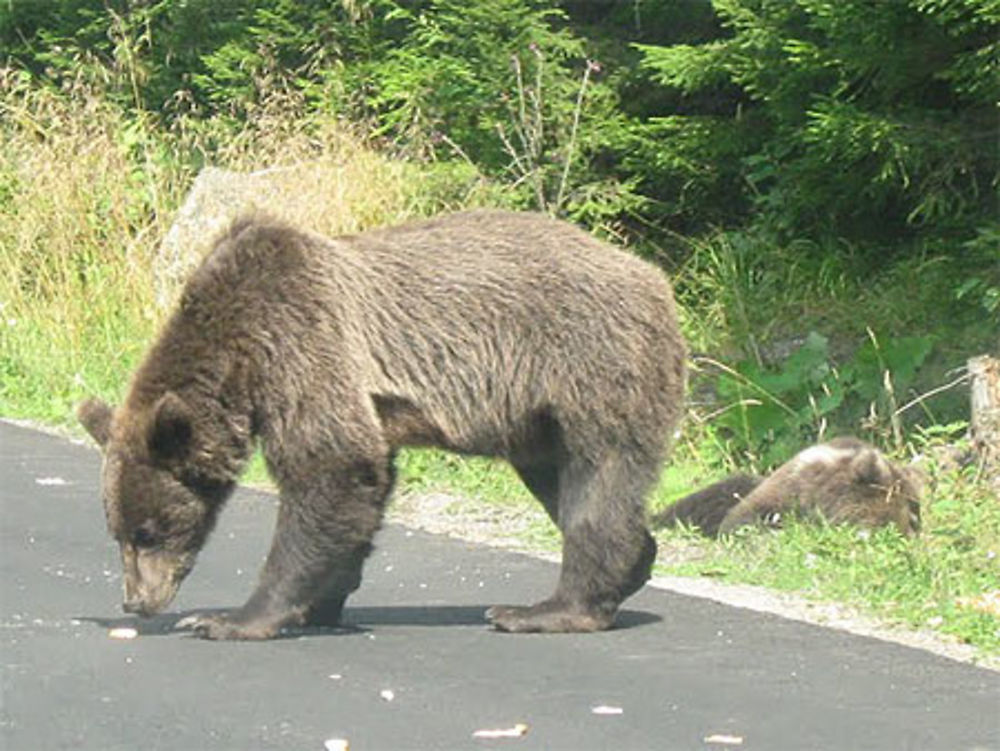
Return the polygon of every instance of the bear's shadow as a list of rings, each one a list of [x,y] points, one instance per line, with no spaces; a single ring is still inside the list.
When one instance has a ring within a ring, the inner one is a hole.
[[[362,606],[345,608],[342,625],[334,627],[305,627],[284,629],[278,638],[294,638],[324,636],[347,636],[367,633],[377,627],[415,626],[420,627],[455,626],[488,626],[485,615],[488,605],[461,606]],[[227,613],[230,609],[214,608],[160,614],[144,618],[135,616],[113,617],[97,617],[79,616],[77,620],[91,623],[102,629],[134,628],[139,636],[166,636],[176,634],[192,635],[189,629],[177,628],[178,623],[191,616],[210,616]],[[613,630],[625,630],[661,622],[663,617],[650,612],[625,609],[620,610]]]

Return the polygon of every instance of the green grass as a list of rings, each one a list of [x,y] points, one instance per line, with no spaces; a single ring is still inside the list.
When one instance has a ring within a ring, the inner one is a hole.
[[[533,498],[510,467],[502,461],[477,457],[465,457],[434,449],[410,449],[402,451],[397,459],[398,483],[401,492],[422,493],[445,489],[459,491],[464,495],[481,501],[500,505],[534,503]]]
[[[396,458],[397,479],[396,493],[459,492],[463,495],[480,502],[500,505],[507,504],[524,505],[536,503],[510,466],[500,460],[478,457],[465,457],[436,449],[413,449],[402,450]],[[271,483],[262,455],[256,451],[240,481],[246,484],[269,487]]]
[[[685,576],[710,576],[729,582],[758,585],[801,594],[811,599],[845,603],[887,620],[915,628],[930,628],[976,646],[986,654],[1000,654],[1000,613],[981,612],[967,602],[1000,589],[1000,503],[978,475],[976,467],[946,469],[931,464],[928,469],[929,480],[923,501],[921,536],[910,541],[891,528],[877,530],[793,522],[780,531],[765,531],[747,528],[719,542],[693,538],[690,532],[672,529],[659,534],[662,546],[697,544],[699,554],[689,561],[661,569],[663,573]]]
[[[660,572],[683,576],[710,576],[728,582],[759,585],[783,591],[795,592],[810,599],[845,603],[893,622],[916,628],[931,628],[978,647],[986,654],[1000,654],[1000,616],[976,610],[963,603],[1000,587],[996,545],[989,546],[951,533],[943,516],[932,501],[926,531],[918,540],[908,541],[892,529],[863,530],[847,526],[836,527],[797,523],[775,533],[748,529],[726,540],[702,544],[698,561],[662,568]],[[982,523],[993,527],[994,543],[998,519],[994,500],[971,496],[966,499]],[[682,531],[661,534],[661,545],[669,546],[679,540],[691,544]]]
[[[98,100],[72,103],[43,92],[9,91],[0,104],[4,127],[0,129],[0,406],[3,414],[62,423],[72,414],[72,403],[85,392],[114,397],[153,332],[156,318],[148,276],[150,246],[136,222],[141,211],[153,208],[149,187],[139,179],[121,136],[127,126],[117,112]]]

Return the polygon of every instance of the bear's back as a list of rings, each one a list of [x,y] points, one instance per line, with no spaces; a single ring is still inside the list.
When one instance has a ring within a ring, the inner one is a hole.
[[[358,321],[369,322],[362,333],[394,388],[472,395],[466,409],[484,409],[491,393],[498,404],[526,405],[530,402],[564,401],[566,393],[573,392],[572,409],[584,412],[602,402],[621,405],[623,415],[641,401],[656,413],[663,400],[679,403],[683,380],[684,345],[678,329],[671,289],[664,275],[657,268],[572,226],[541,215],[480,209],[356,236],[349,241],[363,261],[370,288],[356,299]]]
[[[334,404],[350,395],[372,394],[410,405],[456,445],[488,448],[489,436],[508,435],[513,424],[542,413],[583,430],[601,431],[622,442],[652,443],[647,436],[676,421],[682,402],[685,352],[667,279],[657,268],[568,224],[542,215],[483,210],[460,213],[355,235],[326,238],[257,216],[241,220],[219,240],[185,287],[182,302],[146,369],[158,382],[178,378],[176,371],[196,367],[225,373],[236,362],[242,372],[260,374],[273,384],[267,394],[311,394],[302,404]]]

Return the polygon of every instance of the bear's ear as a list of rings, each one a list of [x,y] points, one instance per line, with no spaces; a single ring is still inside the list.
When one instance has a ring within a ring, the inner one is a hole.
[[[855,456],[850,459],[849,470],[852,482],[878,486],[891,483],[892,477],[891,469],[886,459],[876,450],[871,447],[858,452]]]
[[[193,436],[193,413],[183,399],[173,392],[167,391],[157,402],[153,410],[153,416],[148,439],[148,446],[152,456],[164,459],[177,459],[186,454],[191,444]]]
[[[80,422],[101,448],[106,447],[110,434],[110,426],[113,415],[113,408],[105,402],[96,398],[89,398],[80,404],[77,409],[77,417]]]

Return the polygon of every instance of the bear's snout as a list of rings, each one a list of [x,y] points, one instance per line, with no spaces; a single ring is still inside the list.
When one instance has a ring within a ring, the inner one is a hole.
[[[182,581],[191,567],[192,562],[189,556],[172,554],[162,551],[137,550],[133,545],[122,545],[123,573],[123,597],[122,608],[127,613],[149,616],[160,612],[168,606],[173,599]]]
[[[126,599],[122,604],[122,608],[125,613],[136,614],[144,617],[153,614],[147,610],[144,603],[138,598]]]
[[[140,591],[136,592],[127,590],[122,603],[122,608],[124,612],[145,617],[155,615],[168,606],[173,599],[178,587],[169,585],[158,587],[156,592],[151,593]]]

